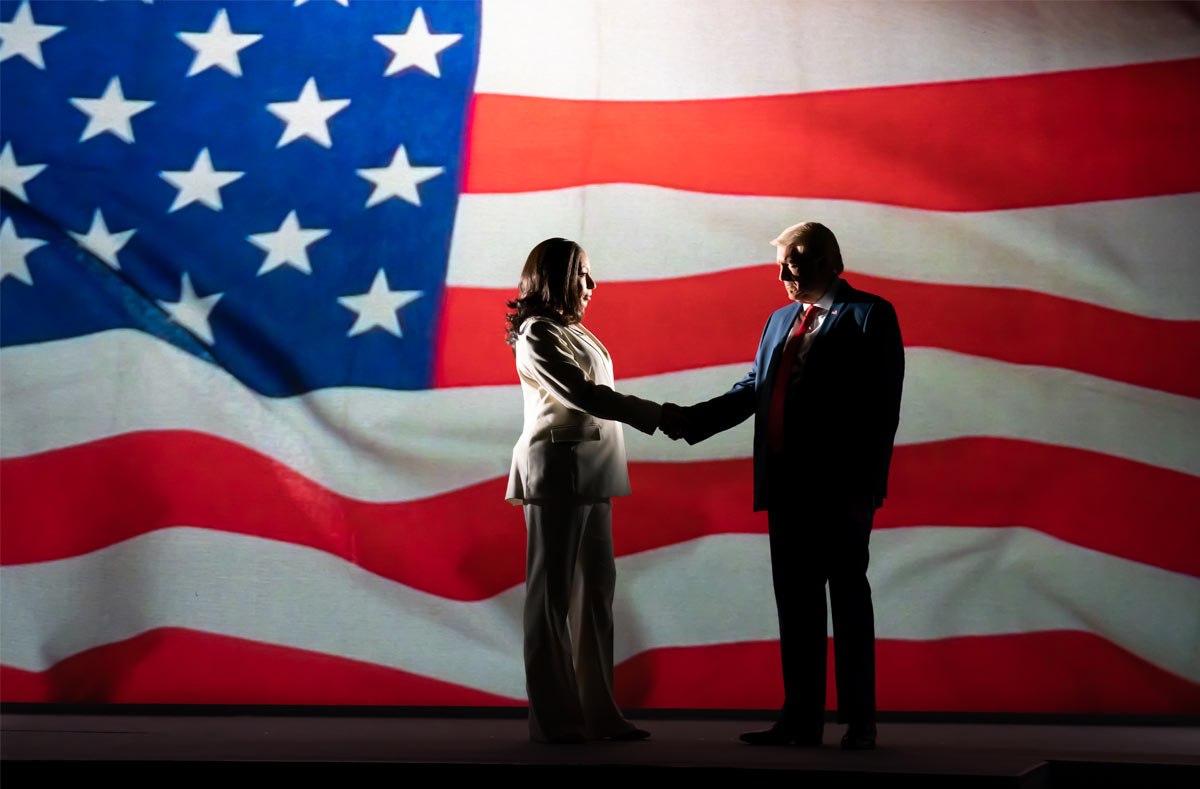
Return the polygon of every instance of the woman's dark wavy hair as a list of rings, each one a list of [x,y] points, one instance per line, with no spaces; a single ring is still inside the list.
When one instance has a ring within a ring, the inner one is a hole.
[[[563,238],[549,238],[536,245],[529,254],[521,274],[517,298],[507,302],[507,307],[515,312],[506,313],[506,343],[515,347],[518,330],[527,317],[544,316],[563,325],[579,322],[582,314],[582,289],[580,284],[583,250],[577,243]]]

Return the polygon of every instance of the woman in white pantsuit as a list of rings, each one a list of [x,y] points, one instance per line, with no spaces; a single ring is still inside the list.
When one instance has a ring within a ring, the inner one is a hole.
[[[574,242],[556,237],[539,243],[529,255],[521,275],[518,298],[509,302],[507,341],[513,348],[524,401],[524,428],[514,449],[506,500],[523,506],[528,531],[524,647],[531,739],[544,742],[582,742],[588,739],[641,739],[650,735],[625,720],[613,697],[613,599],[615,583],[610,498],[630,494],[621,421],[651,435],[659,425],[662,409],[659,404],[614,391],[612,362],[603,344],[580,323],[595,288],[587,254]]]

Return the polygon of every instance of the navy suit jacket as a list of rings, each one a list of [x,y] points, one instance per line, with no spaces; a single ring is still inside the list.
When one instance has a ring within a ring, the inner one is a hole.
[[[842,279],[830,310],[810,347],[799,382],[793,386],[785,408],[785,447],[777,456],[767,445],[767,426],[770,398],[787,335],[802,306],[794,301],[774,312],[766,322],[752,369],[726,393],[686,409],[692,427],[684,437],[691,445],[732,427],[754,414],[754,511],[846,496],[872,496],[879,500],[887,495],[887,480],[895,433],[898,425],[904,365],[902,340],[894,307],[882,297],[856,290]]]

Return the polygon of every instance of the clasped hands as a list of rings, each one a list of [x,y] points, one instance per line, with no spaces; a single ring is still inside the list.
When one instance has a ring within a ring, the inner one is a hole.
[[[672,440],[678,440],[685,437],[691,429],[691,423],[684,408],[674,403],[663,403],[658,427]]]

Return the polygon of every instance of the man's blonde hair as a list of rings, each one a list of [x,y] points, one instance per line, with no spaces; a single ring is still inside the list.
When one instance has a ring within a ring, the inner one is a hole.
[[[770,243],[777,247],[802,247],[804,252],[827,257],[833,265],[836,273],[840,274],[844,269],[840,247],[834,234],[825,226],[817,222],[802,222],[786,228]]]

